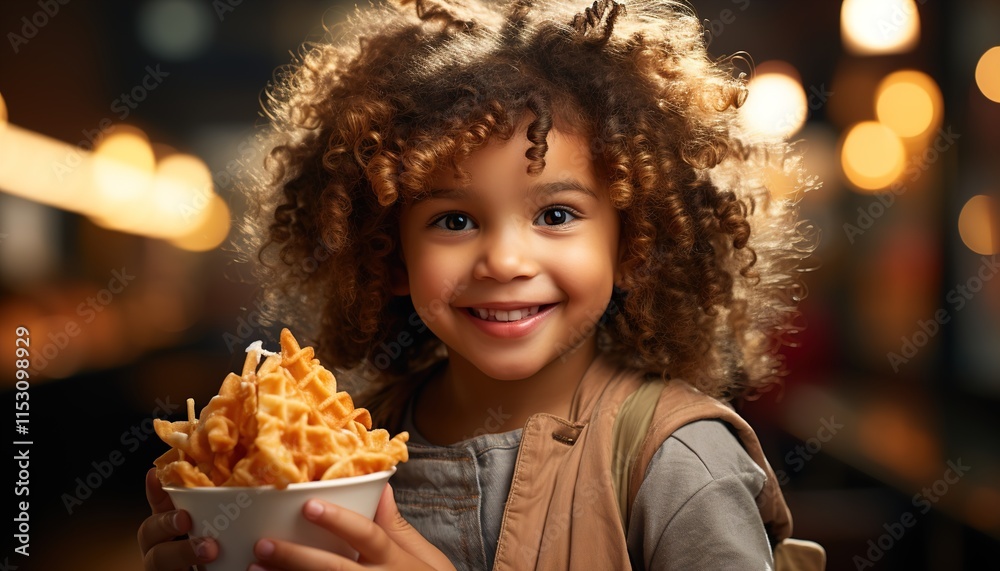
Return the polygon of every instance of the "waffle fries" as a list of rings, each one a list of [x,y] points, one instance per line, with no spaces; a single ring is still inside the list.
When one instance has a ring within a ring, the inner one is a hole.
[[[371,417],[366,409],[354,407],[351,397],[344,391],[337,392],[335,376],[318,362],[311,347],[301,348],[288,329],[283,329],[280,336],[281,354],[262,351],[259,341],[249,347],[241,376],[230,372],[218,392],[195,420],[191,398],[189,402],[189,420],[172,422],[154,419],[154,431],[172,448],[154,462],[162,485],[191,486],[273,486],[283,489],[288,484],[360,475],[386,470],[408,459],[408,433],[402,432],[391,438],[385,429],[371,429]],[[261,354],[268,354],[261,364]]]

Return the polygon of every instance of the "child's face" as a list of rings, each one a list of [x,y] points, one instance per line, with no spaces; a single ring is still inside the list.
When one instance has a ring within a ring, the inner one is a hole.
[[[549,133],[545,170],[538,176],[527,175],[525,152],[531,144],[524,138],[524,126],[510,141],[494,141],[471,155],[461,166],[471,175],[472,184],[464,187],[451,169],[440,171],[432,180],[433,196],[406,206],[401,215],[401,245],[406,268],[406,283],[396,286],[397,295],[409,293],[421,319],[448,348],[450,356],[463,358],[493,379],[522,379],[534,374],[595,333],[596,323],[607,308],[618,271],[620,223],[618,213],[610,202],[607,185],[591,161],[586,138],[553,129]]]

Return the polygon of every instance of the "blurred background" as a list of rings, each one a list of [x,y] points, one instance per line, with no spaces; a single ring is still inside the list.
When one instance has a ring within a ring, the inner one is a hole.
[[[327,1],[158,0],[81,2],[33,0],[0,5],[0,205],[0,398],[13,421],[13,454],[29,451],[29,474],[13,461],[15,516],[30,537],[16,538],[0,560],[21,569],[140,569],[135,533],[147,513],[142,476],[165,447],[152,432],[152,417],[182,419],[187,396],[204,406],[228,372],[240,369],[244,347],[257,338],[274,347],[277,329],[261,326],[253,286],[226,241],[245,206],[232,187],[242,161],[259,161],[250,142],[262,119],[260,97],[275,72],[303,42],[322,37],[321,22],[339,23],[354,3]],[[825,0],[699,0],[691,3],[705,23],[709,51],[718,58],[741,52],[755,65],[744,116],[748,128],[797,140],[822,187],[801,193],[810,182],[786,177],[779,165],[766,175],[776,195],[800,200],[801,211],[820,235],[795,346],[784,349],[789,371],[783,390],[769,393],[741,411],[757,429],[793,510],[796,537],[818,541],[828,549],[829,569],[952,569],[995,568],[1000,551],[1000,221],[1000,4],[994,0]],[[31,408],[17,410],[19,380]],[[16,352],[30,336],[30,353]]]

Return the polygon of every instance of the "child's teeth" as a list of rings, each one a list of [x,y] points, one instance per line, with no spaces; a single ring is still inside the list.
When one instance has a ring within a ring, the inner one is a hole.
[[[480,318],[484,320],[505,322],[518,321],[537,314],[540,310],[540,306],[533,306],[533,307],[511,310],[480,309],[472,308],[472,312]]]

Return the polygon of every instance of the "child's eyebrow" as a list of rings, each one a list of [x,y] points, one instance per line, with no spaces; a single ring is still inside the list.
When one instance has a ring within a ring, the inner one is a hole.
[[[583,193],[596,200],[598,199],[597,194],[587,186],[573,179],[563,179],[561,180],[543,183],[537,183],[529,188],[529,193],[541,197],[545,197],[563,191],[575,191]]]
[[[528,191],[531,195],[542,198],[559,192],[568,191],[576,191],[587,195],[597,200],[597,194],[587,186],[573,179],[564,179],[560,180],[534,184],[529,187]],[[424,200],[435,199],[459,199],[466,198],[468,194],[467,190],[456,188],[432,188],[423,198]]]
[[[435,199],[461,199],[467,197],[468,193],[464,189],[452,188],[432,188],[427,193],[423,194],[419,197],[421,201]]]

